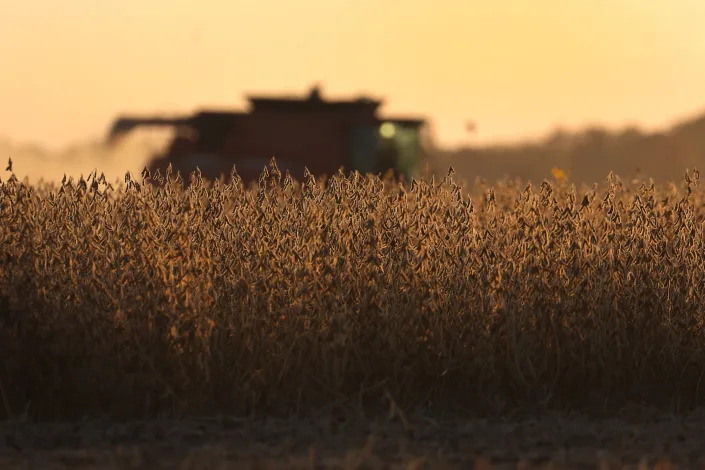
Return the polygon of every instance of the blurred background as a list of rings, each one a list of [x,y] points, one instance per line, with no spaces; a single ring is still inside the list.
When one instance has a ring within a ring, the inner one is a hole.
[[[183,126],[138,126],[108,146],[105,141],[118,118],[126,116],[173,117],[174,121],[213,109],[244,113],[252,108],[249,96],[310,97],[311,86],[319,85],[324,100],[353,102],[365,96],[381,102],[378,115],[424,120],[418,137],[422,150],[413,171],[443,173],[452,164],[460,177],[472,180],[478,176],[491,180],[507,175],[536,181],[552,177],[551,169],[560,168],[575,181],[604,181],[609,169],[625,176],[639,171],[657,179],[680,179],[686,167],[705,165],[705,2],[698,0],[594,0],[590,2],[567,2],[563,0],[255,0],[125,0],[5,1],[0,19],[0,159],[13,158],[16,176],[59,181],[64,173],[77,176],[97,169],[116,179],[128,170],[136,172],[172,147]],[[379,121],[382,142],[391,129],[382,116]]]

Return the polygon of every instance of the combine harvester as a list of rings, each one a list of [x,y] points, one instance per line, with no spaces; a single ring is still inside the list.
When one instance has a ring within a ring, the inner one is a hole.
[[[198,167],[205,178],[228,177],[234,164],[241,179],[247,182],[257,179],[268,162],[274,157],[282,173],[288,170],[293,177],[302,178],[305,166],[316,176],[334,174],[341,167],[362,172],[383,173],[391,169],[399,176],[403,175],[407,180],[418,174],[422,152],[420,132],[425,122],[421,119],[379,118],[376,112],[382,102],[364,97],[349,101],[328,101],[323,99],[315,86],[305,98],[277,97],[248,97],[251,109],[247,112],[204,110],[187,117],[168,118],[158,117],[120,117],[114,122],[107,141],[112,144],[137,127],[173,127],[175,135],[165,153],[154,156],[148,167],[152,172],[159,168],[162,172],[169,164],[185,178]]]

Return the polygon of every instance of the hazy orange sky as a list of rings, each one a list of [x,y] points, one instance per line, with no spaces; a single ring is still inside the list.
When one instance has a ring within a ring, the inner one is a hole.
[[[636,123],[647,128],[660,127],[705,110],[705,3],[701,0],[290,0],[35,0],[31,2],[5,1],[0,10],[0,135],[17,142],[39,143],[54,148],[103,135],[116,113],[189,112],[203,106],[245,108],[245,93],[305,93],[313,82],[321,82],[325,97],[346,98],[366,93],[385,98],[384,114],[419,114],[430,118],[437,141],[446,145],[543,135],[559,124],[573,129],[588,123],[601,123],[613,127]],[[471,120],[478,124],[477,134],[469,134],[464,125]]]

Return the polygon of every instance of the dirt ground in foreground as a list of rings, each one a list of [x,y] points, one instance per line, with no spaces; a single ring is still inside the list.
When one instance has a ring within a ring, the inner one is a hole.
[[[546,415],[536,420],[436,420],[422,416],[345,419],[328,416],[296,420],[209,418],[173,421],[161,420],[121,423],[89,421],[74,423],[0,423],[0,469],[152,469],[156,468],[205,469],[353,468],[358,469],[393,468],[413,469],[472,468],[483,469],[558,468],[633,468],[638,469],[705,468],[705,410],[682,416],[650,416],[639,410],[627,411],[618,417],[594,419],[562,414]]]

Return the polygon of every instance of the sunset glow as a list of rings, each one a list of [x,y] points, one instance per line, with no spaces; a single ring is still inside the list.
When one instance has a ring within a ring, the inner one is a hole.
[[[634,0],[575,2],[556,0],[446,0],[442,2],[426,0],[303,0],[173,1],[39,0],[32,2],[5,2],[0,17],[0,104],[0,136],[16,142],[30,142],[56,148],[87,139],[101,138],[117,113],[189,112],[203,107],[244,108],[246,93],[303,94],[317,81],[328,98],[345,98],[366,94],[385,99],[384,113],[428,117],[438,144],[449,146],[544,135],[559,124],[574,129],[590,122],[614,126],[637,124],[649,128],[664,126],[705,109],[705,27],[705,1]],[[477,122],[477,130],[468,132],[467,122]]]

